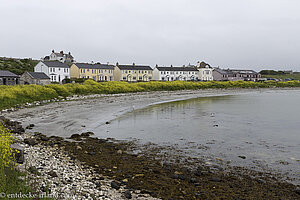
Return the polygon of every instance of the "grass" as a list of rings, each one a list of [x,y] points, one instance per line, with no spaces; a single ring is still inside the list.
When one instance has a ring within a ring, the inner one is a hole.
[[[30,103],[35,101],[48,100],[61,97],[65,97],[75,95],[104,94],[128,93],[154,91],[164,91],[187,90],[193,90],[215,88],[262,88],[285,87],[300,87],[300,82],[298,81],[277,82],[273,81],[259,82],[235,81],[221,82],[216,81],[204,82],[188,82],[184,81],[162,82],[155,81],[149,82],[130,83],[124,82],[102,82],[98,83],[92,80],[87,80],[82,84],[76,83],[72,84],[72,83],[63,85],[53,84],[44,86],[34,85],[1,86],[0,87],[0,110],[20,105],[26,103]]]
[[[286,79],[300,80],[300,73],[298,74],[291,74],[275,75],[262,75],[262,78],[272,78],[285,80]]]

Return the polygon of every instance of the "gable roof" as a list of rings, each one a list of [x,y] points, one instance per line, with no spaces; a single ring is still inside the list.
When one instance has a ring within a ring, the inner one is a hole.
[[[46,65],[46,66],[51,67],[66,68],[70,68],[67,64],[57,61],[42,61],[40,61]]]
[[[15,78],[19,76],[9,71],[4,70],[0,70],[0,77],[15,77]]]
[[[32,78],[37,79],[51,79],[43,72],[27,72]]]
[[[196,68],[192,67],[155,67],[160,71],[198,71]]]
[[[73,59],[73,56],[71,54],[59,53],[54,52],[55,55],[59,57],[64,57],[65,55],[66,58]]]
[[[150,66],[134,65],[117,65],[117,67],[121,70],[153,70]]]
[[[253,70],[242,70],[234,69],[230,69],[230,71],[234,73],[247,74],[258,74],[258,72],[256,72]]]
[[[74,66],[75,64],[78,68],[83,69],[81,68],[86,69],[109,69],[114,70],[114,66],[112,65],[102,64],[98,63],[94,64],[84,63],[74,63]]]
[[[219,68],[214,68],[214,71],[216,71],[221,74],[229,74],[229,72],[221,69]]]

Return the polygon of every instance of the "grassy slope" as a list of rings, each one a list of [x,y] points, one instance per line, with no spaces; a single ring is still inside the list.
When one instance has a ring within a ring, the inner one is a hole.
[[[283,79],[289,79],[300,80],[300,74],[286,74],[282,75],[262,75],[262,78],[273,78],[285,80]]]
[[[18,75],[24,74],[23,73],[26,71],[32,71],[34,70],[34,66],[39,62],[36,60],[24,59],[6,58],[0,57],[0,70],[7,70],[12,72]]]
[[[104,82],[98,83],[91,80],[87,80],[82,84],[69,84],[61,85],[53,84],[44,86],[34,85],[1,86],[0,87],[0,110],[3,109],[12,107],[29,102],[54,99],[60,96],[65,97],[75,95],[102,94],[107,94],[124,93],[135,92],[158,91],[192,90],[214,88],[262,88],[285,87],[300,87],[300,81],[276,82],[272,81],[260,82],[247,82],[243,81],[227,82],[219,82],[215,81],[205,82],[187,82],[183,81],[163,82],[142,82],[138,83],[116,82]]]

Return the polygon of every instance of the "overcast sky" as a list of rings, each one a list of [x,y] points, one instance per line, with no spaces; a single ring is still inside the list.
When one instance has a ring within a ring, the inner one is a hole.
[[[134,63],[167,66],[171,65],[178,66],[204,60],[214,66],[245,69],[249,68],[257,70],[264,69],[291,69],[300,71],[300,0],[83,0],[0,0],[0,56],[40,58],[50,54],[52,49],[58,50],[71,51],[76,61],[85,62],[95,61],[128,64]]]

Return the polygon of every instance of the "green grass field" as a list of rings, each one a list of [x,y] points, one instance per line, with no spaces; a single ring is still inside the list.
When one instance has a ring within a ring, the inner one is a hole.
[[[286,74],[282,75],[262,75],[262,78],[272,78],[285,80],[286,79],[300,80],[300,74]]]

